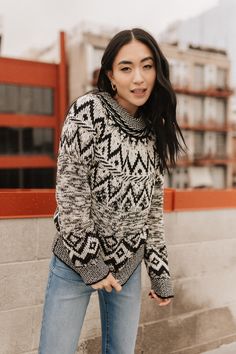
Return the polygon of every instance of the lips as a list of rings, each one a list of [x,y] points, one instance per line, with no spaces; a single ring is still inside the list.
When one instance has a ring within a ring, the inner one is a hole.
[[[146,89],[144,88],[137,88],[130,91],[135,94],[140,95],[144,94],[146,91]]]

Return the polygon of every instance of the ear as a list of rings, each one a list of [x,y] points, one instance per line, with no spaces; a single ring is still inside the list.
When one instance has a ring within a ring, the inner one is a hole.
[[[108,70],[110,71],[107,71],[107,76],[112,83],[113,78],[113,74],[112,70]]]

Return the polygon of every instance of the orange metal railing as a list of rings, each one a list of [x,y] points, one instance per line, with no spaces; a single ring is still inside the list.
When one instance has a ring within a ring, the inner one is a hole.
[[[0,218],[4,219],[11,218],[51,217],[53,214],[56,206],[55,195],[55,189],[34,189],[30,190],[24,189],[5,189],[0,191]],[[186,189],[188,190],[170,189],[166,188],[165,191],[164,206],[165,212],[174,212],[200,210],[236,208],[236,189],[224,189],[220,190],[212,189]]]

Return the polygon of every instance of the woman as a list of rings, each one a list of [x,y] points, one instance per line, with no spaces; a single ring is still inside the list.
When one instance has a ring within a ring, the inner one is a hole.
[[[169,80],[168,63],[153,37],[143,30],[138,28],[119,32],[109,43],[103,55],[98,82],[98,91],[87,94],[79,98],[71,107],[65,121],[61,137],[58,165],[56,194],[57,198],[57,209],[54,220],[58,231],[53,246],[53,253],[46,295],[39,354],[71,354],[75,353],[86,310],[91,294],[97,290],[99,298],[102,327],[102,354],[134,354],[140,309],[141,289],[141,261],[144,259],[151,282],[151,289],[149,296],[161,306],[170,304],[173,293],[168,266],[167,252],[164,237],[163,214],[163,174],[169,164],[174,165],[177,153],[181,149],[179,138],[183,139],[176,118],[176,97]]]

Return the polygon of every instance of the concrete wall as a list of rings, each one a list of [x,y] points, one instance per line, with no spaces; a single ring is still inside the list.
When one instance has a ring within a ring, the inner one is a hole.
[[[224,343],[236,341],[236,257],[235,253],[236,245],[236,208],[225,210],[170,213],[165,214],[166,224],[166,236],[168,245],[171,270],[174,278],[175,296],[171,306],[161,308],[148,298],[149,283],[144,266],[143,268],[143,297],[141,317],[136,349],[136,354],[191,354],[200,353]],[[0,227],[0,354],[36,354],[37,350],[45,287],[47,278],[51,244],[54,233],[54,228],[51,219],[23,219],[1,220]],[[100,354],[100,324],[97,297],[93,294],[84,325],[78,351],[79,354]]]

